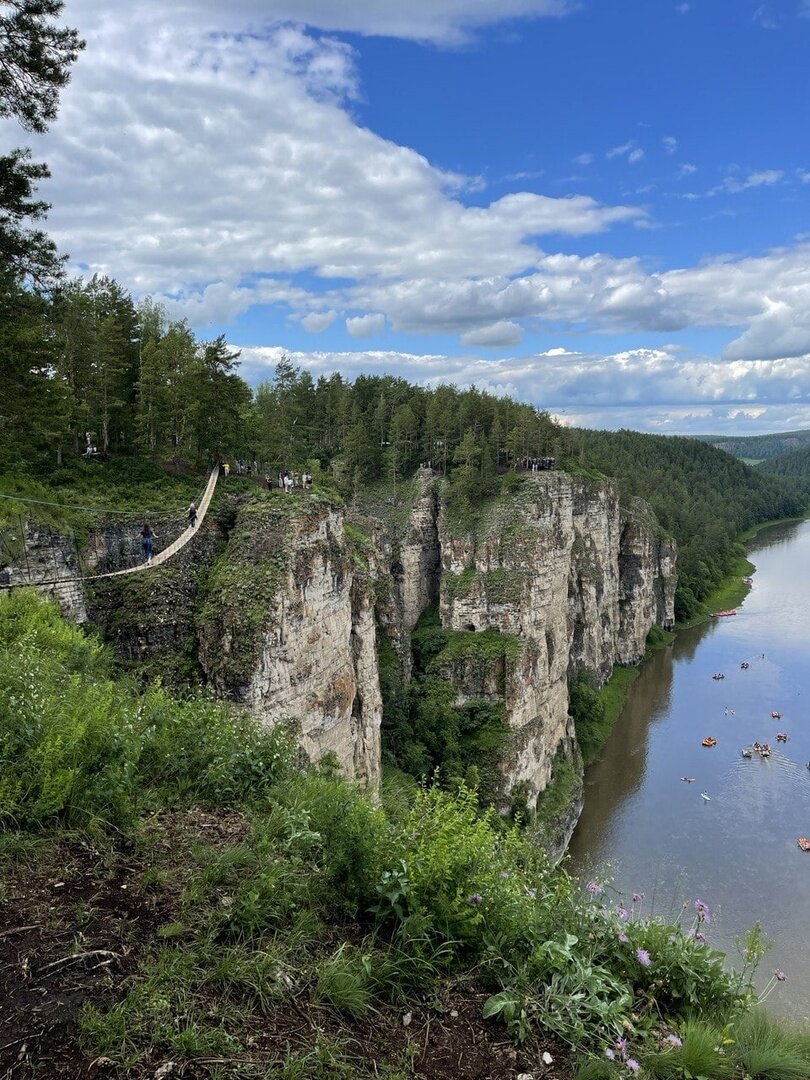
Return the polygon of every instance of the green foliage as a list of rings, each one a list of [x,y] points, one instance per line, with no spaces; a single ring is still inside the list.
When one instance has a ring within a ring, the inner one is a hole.
[[[383,701],[383,738],[385,758],[389,764],[416,778],[428,777],[440,768],[440,780],[453,787],[464,781],[478,790],[482,803],[489,804],[496,800],[500,777],[498,764],[509,733],[504,723],[504,703],[481,698],[473,698],[458,706],[452,684],[440,675],[445,663],[473,663],[483,674],[519,649],[519,640],[493,632],[488,634],[458,633],[441,628],[437,603],[424,612],[412,634],[414,664],[412,681],[405,685],[400,661],[387,638],[379,633],[380,676]]]
[[[282,733],[267,734],[250,718],[204,701],[176,702],[159,686],[140,697],[133,686],[111,678],[109,657],[98,642],[61,620],[55,608],[27,592],[0,597],[0,819],[18,824],[39,825],[60,821],[82,825],[95,818],[120,826],[132,820],[138,808],[159,795],[160,801],[182,798],[222,804],[237,802],[270,787],[290,765],[292,751]]]
[[[734,1066],[728,1052],[728,1045],[731,1041],[724,1030],[715,1024],[693,1018],[684,1024],[680,1035],[683,1045],[644,1057],[644,1066],[659,1080],[726,1080],[732,1076]]]
[[[338,948],[334,954],[323,961],[319,969],[317,987],[318,996],[334,1005],[337,1009],[352,1016],[363,1016],[369,1011],[372,1001],[370,959],[344,942]]]
[[[746,1075],[761,1080],[805,1080],[810,1074],[810,1037],[797,1031],[770,1017],[762,1009],[754,1009],[742,1017],[734,1026],[730,1053]]]

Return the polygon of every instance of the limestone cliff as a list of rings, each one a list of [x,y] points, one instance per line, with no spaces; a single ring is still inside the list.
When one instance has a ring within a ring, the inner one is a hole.
[[[510,736],[501,764],[503,779],[499,801],[505,809],[518,791],[531,809],[550,781],[556,755],[561,749],[570,762],[576,759],[575,737],[568,711],[568,678],[577,668],[589,668],[603,683],[616,663],[633,664],[643,657],[646,635],[653,624],[672,625],[675,580],[673,543],[662,538],[648,508],[639,502],[627,510],[620,506],[616,485],[608,481],[599,484],[553,471],[523,478],[510,493],[483,505],[461,521],[440,497],[436,502],[436,529],[441,563],[440,608],[442,626],[465,635],[442,661],[442,675],[454,684],[458,705],[477,699],[503,702]],[[422,490],[413,511],[422,535],[432,535],[423,518],[427,497],[435,483],[423,473]],[[399,591],[406,595],[415,588],[403,579]],[[501,647],[493,640],[492,631],[501,635]]]
[[[447,645],[432,661],[431,673],[451,684],[457,708],[491,702],[507,731],[498,764],[497,804],[505,811],[517,801],[531,809],[565,763],[570,790],[567,806],[576,808],[582,792],[571,787],[570,774],[582,775],[568,703],[569,677],[585,667],[604,683],[615,664],[638,663],[651,625],[672,623],[676,552],[643,502],[621,507],[616,485],[553,472],[507,478],[502,495],[472,507],[447,502],[445,482],[425,469],[393,495],[363,492],[349,511],[317,495],[229,494],[195,542],[171,563],[149,574],[97,583],[86,597],[68,549],[50,534],[33,532],[28,539],[29,560],[44,573],[49,558],[75,580],[61,600],[76,618],[90,617],[134,670],[158,671],[171,681],[203,684],[218,696],[250,709],[267,724],[294,721],[304,750],[314,762],[332,753],[343,771],[374,789],[380,780],[382,707],[378,641],[383,632],[394,647],[405,681],[412,675],[411,636],[422,612],[437,600]],[[100,570],[117,568],[131,556],[132,529],[108,524],[93,535],[84,561]],[[576,813],[556,814],[570,832]]]
[[[345,533],[343,512],[317,498],[283,497],[242,505],[225,549],[212,573],[209,592],[200,616],[200,659],[207,681],[218,695],[247,706],[268,725],[291,720],[297,727],[302,748],[313,762],[333,753],[343,772],[374,788],[379,781],[381,708],[372,594],[359,561],[355,559]]]

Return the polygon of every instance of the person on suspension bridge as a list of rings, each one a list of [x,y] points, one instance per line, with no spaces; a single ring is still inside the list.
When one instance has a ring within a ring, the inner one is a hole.
[[[154,543],[156,536],[148,522],[145,522],[140,533],[142,550],[143,556],[147,566],[151,566],[154,550]]]
[[[188,509],[187,514],[190,528],[194,528],[196,524],[198,513],[196,504],[193,500]]]

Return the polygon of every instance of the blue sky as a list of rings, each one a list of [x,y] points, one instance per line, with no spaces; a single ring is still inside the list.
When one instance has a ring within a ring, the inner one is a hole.
[[[317,372],[389,371],[418,381],[472,383],[548,407],[566,422],[670,432],[752,432],[810,426],[810,4],[804,0],[625,0],[617,5],[591,0],[340,0],[183,0],[114,6],[93,0],[67,0],[66,16],[89,40],[55,124],[35,148],[51,163],[51,229],[79,272],[108,272],[139,296],[162,298],[172,318],[188,318],[201,335],[223,334],[243,351],[243,372],[256,383],[284,353]]]

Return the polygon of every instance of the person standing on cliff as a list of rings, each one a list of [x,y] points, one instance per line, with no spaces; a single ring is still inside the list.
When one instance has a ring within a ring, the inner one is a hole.
[[[150,525],[147,521],[140,532],[142,552],[147,566],[151,567],[154,549],[154,542],[156,537]]]
[[[190,528],[195,529],[198,512],[195,502],[192,500],[187,512],[189,524]]]

